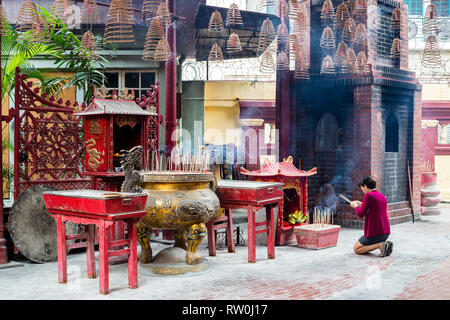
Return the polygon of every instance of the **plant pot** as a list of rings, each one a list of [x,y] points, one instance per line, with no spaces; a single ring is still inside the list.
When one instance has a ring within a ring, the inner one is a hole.
[[[331,247],[336,246],[339,234],[341,228],[339,225],[323,224],[310,224],[308,225],[303,225],[298,227],[294,227],[294,232],[296,236],[297,240],[297,246],[302,248],[315,249],[322,249]]]

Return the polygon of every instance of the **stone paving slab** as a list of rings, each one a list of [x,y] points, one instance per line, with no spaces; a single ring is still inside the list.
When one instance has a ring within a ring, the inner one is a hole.
[[[111,293],[105,296],[98,293],[98,279],[88,279],[84,252],[68,254],[68,283],[63,285],[57,282],[57,263],[39,264],[21,260],[24,267],[0,269],[0,300],[71,300],[75,299],[88,300],[242,300],[349,300],[434,299],[450,299],[450,204],[441,204],[443,211],[440,216],[424,216],[418,221],[391,226],[391,240],[395,243],[393,255],[383,258],[378,257],[376,252],[365,255],[357,255],[352,252],[353,243],[362,235],[362,230],[343,228],[340,233],[337,246],[321,250],[300,249],[294,245],[276,246],[276,259],[267,260],[267,248],[257,244],[256,263],[247,263],[247,246],[236,246],[236,253],[228,253],[226,248],[218,248],[216,257],[208,257],[206,237],[200,246],[199,253],[209,261],[208,269],[199,273],[179,276],[161,276],[151,273],[145,265],[139,264],[139,289],[128,289],[127,264],[111,265],[109,279]],[[153,253],[157,253],[169,245],[162,243],[152,242]],[[244,230],[246,224],[239,224]]]

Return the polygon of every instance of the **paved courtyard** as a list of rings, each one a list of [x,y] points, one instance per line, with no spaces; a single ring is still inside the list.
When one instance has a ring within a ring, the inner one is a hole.
[[[353,243],[362,234],[362,230],[343,228],[340,233],[337,247],[320,250],[309,250],[290,245],[276,247],[276,259],[268,261],[266,247],[257,245],[257,261],[253,264],[247,263],[247,246],[237,246],[234,254],[227,252],[226,248],[219,248],[216,257],[208,257],[206,238],[200,247],[200,253],[210,261],[208,269],[199,273],[179,276],[162,276],[153,274],[143,265],[139,265],[139,288],[130,290],[127,286],[127,264],[110,266],[110,294],[105,296],[98,293],[98,279],[87,279],[85,256],[83,252],[68,254],[68,283],[64,285],[57,283],[57,263],[38,264],[20,260],[22,266],[12,267],[18,263],[13,261],[9,263],[10,268],[0,268],[0,299],[11,300],[21,299],[30,300],[70,300],[74,299],[91,300],[113,300],[117,299],[138,300],[146,299],[153,300],[277,300],[372,299],[376,300],[417,299],[450,299],[450,204],[441,203],[442,214],[438,216],[425,216],[419,221],[391,226],[391,240],[395,243],[393,255],[381,259],[377,254],[357,255],[352,252]],[[152,246],[154,254],[169,245],[153,241]]]

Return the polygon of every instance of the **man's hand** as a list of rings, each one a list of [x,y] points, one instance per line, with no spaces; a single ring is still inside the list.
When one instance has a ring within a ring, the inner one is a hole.
[[[363,204],[359,201],[352,201],[350,204],[353,208],[361,206]]]

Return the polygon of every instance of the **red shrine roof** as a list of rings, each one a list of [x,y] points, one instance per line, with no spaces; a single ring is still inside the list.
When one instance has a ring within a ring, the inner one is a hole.
[[[86,109],[82,111],[74,114],[80,116],[92,115],[109,114],[137,115],[147,116],[152,115],[156,115],[156,113],[150,112],[143,109],[133,100],[123,100],[103,99],[95,98]]]
[[[300,170],[295,167],[292,162],[280,162],[278,163],[269,163],[265,165],[260,169],[255,171],[249,171],[241,167],[241,174],[244,174],[248,176],[275,176],[277,175],[289,177],[306,177],[314,175],[318,172],[316,167],[308,171]]]

